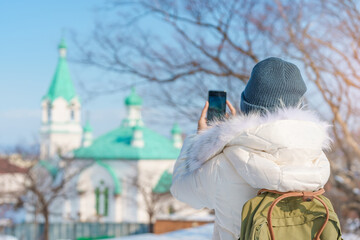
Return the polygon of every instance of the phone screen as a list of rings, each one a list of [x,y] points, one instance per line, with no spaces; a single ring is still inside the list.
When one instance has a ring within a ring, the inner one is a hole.
[[[209,102],[209,106],[207,114],[207,119],[208,121],[219,120],[223,120],[224,117],[226,112],[226,92],[224,91],[209,91],[209,96],[208,100]]]

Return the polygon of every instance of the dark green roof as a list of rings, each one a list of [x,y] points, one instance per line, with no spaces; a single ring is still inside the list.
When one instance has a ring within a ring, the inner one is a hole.
[[[56,70],[50,86],[47,93],[43,98],[43,99],[47,99],[51,102],[60,97],[63,97],[66,101],[70,102],[69,101],[76,97],[76,95],[73,83],[71,79],[69,70],[67,62],[65,57],[60,56]],[[60,42],[59,49],[62,44]]]
[[[142,105],[142,100],[140,96],[136,94],[134,86],[131,91],[131,93],[127,98],[126,96],[125,103],[128,106],[138,106]]]
[[[131,146],[131,142],[134,130],[134,128],[129,126],[120,126],[120,127],[101,136],[94,140],[91,146],[80,148],[74,151],[75,158],[82,159],[120,159],[129,160],[152,159],[176,159],[180,153],[180,149],[175,148],[171,140],[155,132],[144,126],[142,127],[144,146],[140,148]]]
[[[83,128],[84,132],[92,132],[93,130],[88,120]]]
[[[181,134],[182,132],[181,128],[180,128],[179,124],[175,123],[171,131],[172,134]]]
[[[161,175],[161,176],[156,186],[153,188],[153,192],[156,193],[166,193],[170,192],[170,188],[172,183],[172,174],[170,172],[166,171]]]

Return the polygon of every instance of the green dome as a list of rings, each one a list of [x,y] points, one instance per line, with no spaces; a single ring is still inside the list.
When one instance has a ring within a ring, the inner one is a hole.
[[[86,133],[94,131],[93,130],[89,122],[90,121],[87,121],[83,129],[83,131]]]
[[[135,130],[142,130],[143,128],[141,125],[137,124],[132,128]]]
[[[142,100],[140,96],[136,94],[135,89],[133,86],[131,93],[125,100],[125,104],[128,106],[141,106],[142,104]]]
[[[44,101],[46,99],[52,102],[55,100],[60,97],[64,98],[67,102],[69,102],[76,97],[77,97],[73,83],[71,79],[70,74],[69,68],[65,57],[60,56],[56,69],[55,73],[53,77],[52,81],[47,93],[46,94],[43,98]],[[65,44],[63,40],[58,47],[61,48],[65,47]]]
[[[171,131],[172,134],[181,134],[182,132],[181,128],[180,128],[179,124],[175,123]]]
[[[59,49],[63,49],[62,48],[66,49],[66,47],[67,49],[66,44],[64,39],[61,39],[61,41],[59,45],[58,46]]]
[[[144,147],[140,148],[132,146],[131,143],[134,133],[134,127],[130,126],[121,126],[95,139],[91,145],[87,147],[82,147],[74,151],[74,157],[78,159],[91,159],[114,160],[120,159],[131,160],[162,160],[177,159],[181,150],[175,147],[174,146],[173,141],[153,131],[145,126],[142,126],[143,139],[144,143]]]
[[[159,194],[166,193],[170,192],[170,190],[172,183],[172,179],[173,175],[169,172],[167,171],[168,170],[164,171],[156,185],[153,189],[153,193],[157,193]]]

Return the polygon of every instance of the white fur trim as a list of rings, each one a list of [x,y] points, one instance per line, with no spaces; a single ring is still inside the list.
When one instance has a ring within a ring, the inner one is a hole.
[[[281,120],[292,120],[309,121],[318,124],[321,129],[322,127],[324,134],[324,138],[322,142],[322,149],[329,149],[331,140],[327,132],[330,125],[319,118],[315,112],[297,108],[281,108],[274,112],[263,115],[258,114],[240,115],[230,118],[224,121],[213,122],[209,127],[193,137],[191,144],[188,145],[187,149],[183,149],[186,153],[187,159],[185,164],[188,171],[192,172],[197,169],[207,161],[222,151],[226,145],[228,143],[237,136],[247,130],[261,125]]]

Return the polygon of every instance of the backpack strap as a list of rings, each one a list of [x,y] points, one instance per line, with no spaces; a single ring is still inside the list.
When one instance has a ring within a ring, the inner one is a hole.
[[[314,239],[315,240],[320,240],[320,236],[324,230],[327,223],[329,219],[329,210],[325,202],[321,199],[318,196],[323,194],[325,191],[322,187],[321,189],[315,192],[279,192],[274,190],[270,190],[264,189],[259,190],[258,195],[265,192],[280,194],[280,196],[274,200],[274,201],[270,206],[267,217],[268,223],[269,233],[270,231],[271,240],[275,240],[275,238],[272,223],[272,212],[277,203],[286,198],[291,197],[302,197],[304,202],[305,201],[312,201],[314,198],[321,202],[324,207],[325,207],[326,211],[326,218],[324,223],[316,235]]]

